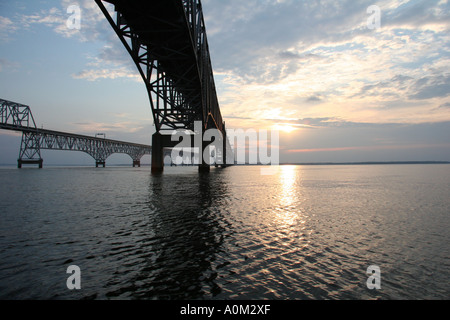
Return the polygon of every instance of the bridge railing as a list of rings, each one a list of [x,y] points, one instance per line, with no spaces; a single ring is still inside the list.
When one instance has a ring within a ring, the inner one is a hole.
[[[182,0],[185,11],[186,19],[190,28],[191,38],[193,42],[192,44],[195,49],[197,60],[202,81],[204,112],[207,122],[209,117],[212,121],[215,127],[221,131],[223,131],[223,121],[217,96],[208,42],[207,38],[202,6],[200,0]]]

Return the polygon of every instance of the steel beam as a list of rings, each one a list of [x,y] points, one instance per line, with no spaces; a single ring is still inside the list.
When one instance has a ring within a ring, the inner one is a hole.
[[[92,156],[96,162],[96,166],[105,166],[107,157],[115,153],[122,153],[127,154],[133,159],[133,165],[140,165],[140,159],[147,154],[151,154],[151,146],[82,135],[37,128],[31,111],[29,107],[24,105],[2,99],[0,99],[0,129],[13,130],[22,132],[22,138],[18,161],[18,168],[20,168],[25,164],[38,164],[41,169],[43,165],[43,160],[41,156],[41,149],[54,150],[82,151]]]
[[[167,130],[184,129],[193,130],[195,121],[201,121],[205,129],[216,128],[220,130],[226,140],[226,135],[217,97],[204,20],[202,6],[200,0],[155,0],[151,1],[141,0],[96,0],[97,4],[133,60],[146,86],[157,133]],[[160,152],[153,152],[155,171],[160,171]],[[169,146],[159,144],[158,135],[153,137],[158,150]],[[112,4],[116,15],[106,8],[105,3]]]

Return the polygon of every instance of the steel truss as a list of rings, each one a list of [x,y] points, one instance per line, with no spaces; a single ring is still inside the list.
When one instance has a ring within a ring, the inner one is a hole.
[[[40,149],[55,150],[80,151],[89,154],[96,160],[96,164],[104,166],[108,157],[113,154],[120,153],[129,155],[133,161],[133,165],[140,165],[140,159],[147,154],[151,154],[151,146],[144,145],[99,138],[65,133],[47,130],[38,130],[38,134],[34,140],[37,140]]]
[[[195,121],[202,121],[206,128],[214,127],[222,131],[223,123],[216,92],[205,27],[202,8],[200,0],[165,0],[153,1],[95,0],[132,58],[146,86],[157,132],[163,130],[184,129],[193,130]],[[104,2],[114,4],[116,12],[115,20],[105,6]]]
[[[223,160],[227,158],[227,150],[231,150],[219,106],[214,79],[202,7],[200,0],[95,0],[101,10],[132,58],[146,86],[157,133],[153,136],[152,171],[158,172],[163,170],[163,149],[170,145],[164,145],[161,131],[172,131],[176,129],[189,130],[195,135],[203,134],[205,130],[212,128],[218,129],[221,133]],[[196,120],[202,122],[202,132],[194,132]],[[115,18],[113,11],[106,8],[105,3],[114,5]],[[207,165],[203,162],[200,166],[207,170]],[[220,165],[226,166],[226,159]],[[207,148],[206,144],[201,148]]]
[[[24,105],[9,101],[0,99],[0,129],[14,130],[22,132],[22,137],[18,163],[19,168],[24,164],[38,164],[41,169],[43,161],[41,155],[41,149],[54,150],[79,151],[92,155],[96,162],[96,166],[102,165],[105,166],[106,160],[109,156],[115,153],[120,153],[127,154],[133,159],[133,166],[140,166],[140,159],[147,154],[151,154],[151,146],[87,136],[55,131],[37,128],[33,116],[29,107]]]
[[[11,129],[18,128],[30,128],[35,129],[36,125],[32,114],[29,106],[1,99],[0,98],[0,124],[2,128],[11,127]]]
[[[100,138],[78,135],[67,133],[48,130],[39,129],[37,130],[24,130],[23,133],[19,161],[23,163],[34,163],[41,159],[40,150],[54,150],[77,151],[85,152],[94,158],[96,162],[96,166],[100,165],[105,166],[106,160],[110,155],[117,153],[127,154],[133,159],[133,166],[140,166],[140,159],[147,154],[151,154],[151,146],[130,143]]]

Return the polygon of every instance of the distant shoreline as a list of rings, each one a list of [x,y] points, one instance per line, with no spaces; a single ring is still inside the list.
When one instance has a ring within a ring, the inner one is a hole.
[[[280,166],[287,165],[343,165],[392,165],[396,164],[400,165],[411,164],[411,165],[416,164],[450,164],[450,161],[385,161],[385,162],[382,161],[378,162],[319,162],[297,163],[280,163]],[[257,165],[261,166],[263,164],[234,164],[240,166],[248,166]]]
[[[450,164],[450,161],[375,161],[373,162],[318,162],[296,163],[279,163],[280,166],[294,165],[311,166],[319,166],[334,165],[338,166],[343,165],[407,165],[430,164]],[[92,167],[92,165],[86,164],[49,164],[45,167]],[[133,167],[129,164],[110,164],[109,167]],[[262,164],[234,164],[234,166],[269,166]],[[0,167],[17,167],[17,164],[0,164]],[[142,164],[141,167],[150,167],[150,164]],[[166,165],[167,167],[171,167],[170,165]]]

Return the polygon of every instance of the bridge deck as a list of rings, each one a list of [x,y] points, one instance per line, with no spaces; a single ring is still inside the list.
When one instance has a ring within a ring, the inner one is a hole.
[[[13,125],[5,124],[0,123],[0,129],[10,130],[14,131],[30,133],[37,133],[41,135],[49,135],[63,137],[78,139],[82,139],[94,141],[109,142],[107,143],[122,144],[127,145],[135,147],[149,148],[151,150],[151,145],[140,144],[115,140],[107,139],[84,135],[59,131],[45,129],[41,129],[26,127],[22,127]]]
[[[168,0],[160,1],[137,0],[133,1],[125,0],[111,0],[107,2],[113,3],[116,6],[116,10],[121,12],[126,22],[139,37],[139,41],[144,45],[151,49],[148,53],[150,58],[158,61],[158,69],[163,72],[176,83],[177,90],[187,97],[192,97],[193,94],[197,94],[198,98],[197,104],[201,105],[201,76],[197,61],[198,52],[196,52],[194,40],[191,35],[189,27],[181,1]]]
[[[18,163],[19,169],[24,163],[33,164],[39,164],[40,169],[42,166],[41,149],[54,150],[81,151],[90,154],[96,161],[96,165],[101,164],[104,166],[107,158],[114,153],[122,153],[127,154],[133,159],[133,166],[137,165],[140,166],[140,159],[146,154],[151,154],[152,146],[148,145],[127,142],[83,135],[46,129],[41,129],[37,128],[29,106],[23,105],[2,99],[0,99],[0,129],[10,130],[22,132],[22,139]]]
[[[166,0],[162,1],[155,1],[137,0],[133,1],[125,0],[116,0],[112,1],[107,1],[115,4],[116,10],[120,11],[128,24],[133,28],[133,32],[137,33],[141,42],[153,49],[148,53],[155,59],[159,61],[164,71],[177,80],[182,80],[187,74],[191,75],[190,79],[195,76],[200,80],[198,70],[191,67],[197,65],[197,53],[195,52],[193,40],[189,31],[189,27],[185,17],[184,10],[181,1]]]
[[[216,92],[201,3],[197,0],[95,0],[98,4],[130,54],[139,70],[149,93],[157,131],[179,128],[192,130],[196,121],[201,121],[205,127],[215,127],[224,133],[224,127]],[[117,13],[116,22],[101,2],[113,4]]]

